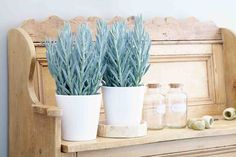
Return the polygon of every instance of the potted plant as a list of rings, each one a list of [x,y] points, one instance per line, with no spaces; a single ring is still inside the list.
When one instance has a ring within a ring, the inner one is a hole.
[[[148,60],[149,58],[149,51],[151,43],[150,38],[147,32],[145,32],[142,17],[140,16],[135,18],[134,28],[128,29],[126,25],[123,21],[115,23],[110,30],[108,36],[108,41],[107,52],[105,58],[105,62],[107,66],[103,79],[103,85],[102,89],[103,93],[103,99],[105,108],[106,116],[106,123],[110,125],[139,125],[141,122],[143,103],[144,94],[145,88],[141,82],[142,78],[145,74],[149,68]]]
[[[48,65],[49,70],[55,80],[56,86],[56,101],[58,106],[63,110],[62,121],[62,136],[63,140],[76,141],[92,140],[96,138],[100,112],[101,99],[101,95],[98,91],[101,84],[103,74],[105,70],[105,66],[103,61],[105,53],[105,49],[103,49],[107,39],[104,35],[108,31],[107,26],[103,21],[99,20],[97,23],[97,29],[96,42],[93,42],[92,38],[92,34],[88,26],[84,24],[79,25],[78,29],[76,34],[72,34],[70,24],[66,23],[63,28],[59,33],[56,41],[48,40],[45,45],[46,45]]]

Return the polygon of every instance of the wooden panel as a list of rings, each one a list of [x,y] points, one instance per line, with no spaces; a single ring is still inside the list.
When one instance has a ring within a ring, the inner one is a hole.
[[[236,45],[236,34],[231,31],[227,29],[222,29],[223,40],[224,42],[223,48],[224,54],[224,70],[225,78],[226,90],[227,102],[227,106],[236,107],[236,89],[235,91],[236,85]]]
[[[154,17],[156,18],[148,19],[144,22],[146,31],[149,33],[152,40],[221,40],[221,35],[218,27],[217,27],[211,22],[201,22],[196,19],[192,17],[180,20],[175,19],[170,17],[163,18],[159,17]],[[50,16],[47,20],[43,21],[37,21],[33,19],[24,22],[21,27],[30,35],[34,42],[43,42],[46,38],[50,37],[52,38],[57,36],[58,30],[64,25],[64,20],[56,16]],[[77,25],[86,22],[91,28],[94,35],[96,32],[96,20],[100,18],[96,17],[90,17],[86,18],[80,16],[68,21],[71,23],[73,32],[75,32]],[[134,17],[132,16],[126,19],[121,17],[115,17],[106,21],[111,24],[119,20],[125,20],[130,27],[133,27]]]
[[[213,101],[216,93],[217,93],[217,98],[221,99],[216,101],[216,103],[225,103],[225,92],[217,92],[224,90],[224,80],[223,76],[222,55],[222,45],[220,44],[215,45],[207,44],[202,44],[196,43],[192,44],[180,43],[170,43],[166,44],[162,43],[162,45],[158,44],[152,45],[151,53],[153,56],[151,59],[152,64],[151,69],[146,77],[146,82],[159,82],[163,83],[165,88],[164,93],[166,93],[168,88],[167,85],[170,82],[182,82],[185,86],[185,90],[190,98],[190,106],[192,104],[191,99],[200,100],[202,101],[202,105],[203,104],[215,103]],[[214,84],[216,84],[218,88],[214,90]],[[208,98],[208,102],[202,100]],[[198,105],[201,103],[197,102],[196,105]],[[218,66],[213,68],[212,66]],[[211,59],[214,58],[214,60]]]
[[[151,67],[144,79],[144,82],[148,83],[151,82],[161,82],[164,86],[164,93],[166,93],[168,89],[168,83],[173,82],[179,82],[184,84],[184,88],[188,95],[191,100],[209,99],[211,102],[214,98],[214,82],[212,66],[213,66],[212,59],[212,44],[197,44],[193,45],[189,44],[174,45],[152,45],[150,63],[151,61]],[[223,82],[223,80],[220,81]]]
[[[201,116],[205,114],[221,114],[226,104],[225,84],[224,79],[223,53],[222,48],[222,44],[218,43],[193,43],[195,44],[185,42],[180,44],[171,42],[171,43],[156,42],[152,45],[151,52],[151,59],[150,57],[151,66],[143,81],[145,83],[160,82],[163,86],[163,93],[166,93],[168,90],[168,83],[173,82],[179,82],[184,84],[184,90],[188,96],[188,102],[189,108],[188,117],[194,117]]]
[[[184,84],[184,91],[186,91],[190,101],[194,101],[191,99],[211,99],[209,94],[208,81],[207,68],[206,70],[207,64],[207,57],[206,60],[193,61],[190,59],[186,59],[186,61],[178,60],[171,61],[170,58],[168,61],[164,62],[158,62],[158,60],[154,61],[149,70],[145,78],[145,83],[156,82],[160,82],[163,86],[163,91],[164,93],[168,92],[169,87],[168,86],[169,83],[178,82]],[[194,78],[196,79],[191,79]]]
[[[164,142],[176,140],[180,140],[193,138],[197,140],[202,141],[198,138],[202,137],[221,136],[232,134],[232,139],[225,139],[225,143],[229,142],[235,143],[236,137],[236,121],[225,121],[221,120],[216,122],[212,129],[207,129],[203,131],[194,131],[190,129],[168,129],[153,131],[149,131],[147,136],[142,137],[138,138],[125,139],[103,138],[99,137],[95,140],[94,141],[82,142],[72,142],[62,141],[62,151],[65,152],[71,152],[88,151],[104,149],[122,147],[138,145],[147,144],[147,143]],[[222,142],[224,141],[222,137]]]
[[[35,49],[33,43],[27,33],[22,29],[12,29],[8,35],[8,61],[9,90],[8,92],[9,98],[9,155],[11,157],[23,157],[21,156],[30,157],[60,157],[60,141],[61,136],[60,131],[60,118],[54,117],[49,117],[39,114],[35,113],[33,109],[33,105],[39,104],[39,101],[34,90],[34,81],[33,81],[36,59]]]
[[[225,153],[231,153],[236,154],[236,144],[235,146],[236,135],[234,134],[235,135],[230,135],[214,137],[206,137],[202,138],[188,139],[175,141],[171,141],[156,143],[134,146],[117,148],[92,151],[78,152],[78,156],[81,157],[119,157],[123,156],[136,157],[202,157]]]
[[[226,102],[223,64],[223,58],[222,43],[187,43],[187,42],[179,44],[175,42],[153,42],[151,49],[151,56],[150,60],[151,66],[149,71],[144,78],[144,83],[158,82],[163,84],[163,91],[165,94],[168,90],[168,83],[173,82],[179,82],[184,84],[184,91],[188,94],[190,107],[188,113],[189,117],[194,117],[206,114],[220,114],[225,107]],[[55,100],[55,84],[48,71],[44,47],[36,47],[37,57],[37,67],[40,101],[45,104],[50,105],[56,105]],[[102,106],[101,111],[101,122],[105,119],[104,109]],[[191,106],[196,106],[195,108]]]

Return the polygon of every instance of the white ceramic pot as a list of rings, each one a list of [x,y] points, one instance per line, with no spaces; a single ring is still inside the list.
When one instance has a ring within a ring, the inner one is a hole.
[[[103,86],[102,88],[103,98],[103,102],[105,107],[106,117],[106,123],[109,125],[128,125],[126,126],[138,125],[141,123],[142,117],[142,113],[144,94],[145,88],[144,86],[134,87],[109,87]]]
[[[101,94],[97,94],[99,95],[88,95],[74,96],[60,95],[56,95],[56,100],[59,107],[63,110],[62,121],[62,137],[64,140],[71,141],[83,141],[92,140],[96,139],[98,126],[100,112],[101,102]]]

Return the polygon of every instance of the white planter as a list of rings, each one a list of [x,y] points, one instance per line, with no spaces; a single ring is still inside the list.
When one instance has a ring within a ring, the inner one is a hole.
[[[144,94],[145,88],[144,86],[134,87],[104,87],[106,86],[102,87],[103,96],[103,100],[105,108],[106,116],[106,123],[109,125],[128,125],[126,126],[138,125],[141,123],[142,117],[142,113]]]
[[[74,96],[60,95],[56,95],[56,100],[59,107],[63,110],[62,121],[62,137],[64,140],[73,141],[83,141],[92,140],[96,139],[98,126],[100,112],[101,100],[101,94],[97,94],[99,95],[92,95]]]

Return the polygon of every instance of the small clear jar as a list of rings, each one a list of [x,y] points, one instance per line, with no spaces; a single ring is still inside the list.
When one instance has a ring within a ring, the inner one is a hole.
[[[173,83],[169,84],[170,88],[168,93],[166,95],[166,104],[167,108],[166,115],[166,123],[167,127],[172,128],[182,128],[186,127],[187,119],[187,96],[183,91],[182,86],[183,88],[183,85],[178,83]]]
[[[147,122],[147,125],[148,129],[163,129],[165,126],[165,113],[166,109],[165,102],[165,98],[161,93],[161,85],[159,84],[148,84],[147,87],[147,91],[145,95],[144,101],[143,120]]]

